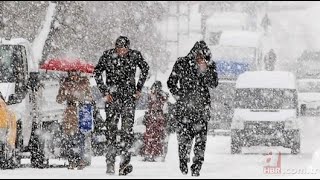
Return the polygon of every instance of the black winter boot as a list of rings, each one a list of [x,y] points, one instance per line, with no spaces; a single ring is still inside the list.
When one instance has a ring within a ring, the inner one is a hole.
[[[115,174],[115,163],[113,162],[107,162],[107,168],[106,173],[111,175]]]
[[[182,174],[187,175],[188,173],[188,169],[187,160],[180,160],[180,169],[182,173]]]
[[[200,165],[198,164],[193,164],[191,167],[191,175],[194,176],[200,176]]]
[[[119,174],[119,176],[124,176],[132,172],[133,168],[134,167],[130,164],[126,164],[124,165],[120,165]]]

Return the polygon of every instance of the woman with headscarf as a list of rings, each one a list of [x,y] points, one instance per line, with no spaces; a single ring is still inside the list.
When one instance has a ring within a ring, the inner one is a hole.
[[[148,96],[148,110],[146,114],[145,119],[146,131],[144,135],[144,150],[143,152],[145,156],[145,161],[155,161],[155,157],[156,158],[163,155],[164,143],[166,133],[165,132],[165,118],[163,110],[164,105],[167,101],[169,95],[162,90],[162,85],[160,81],[156,81],[151,87],[151,91]]]
[[[80,132],[79,125],[79,114],[78,110],[80,105],[86,102],[92,102],[92,95],[89,80],[87,77],[81,77],[79,72],[75,71],[71,71],[61,84],[56,98],[57,102],[61,104],[65,102],[67,106],[64,112],[63,127],[63,133],[66,141],[66,147],[68,159],[69,164],[68,169],[73,169],[75,168],[82,169],[85,167],[84,156],[84,149],[85,133]]]

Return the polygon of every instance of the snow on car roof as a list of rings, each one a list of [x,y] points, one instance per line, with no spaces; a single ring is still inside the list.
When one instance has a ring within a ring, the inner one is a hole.
[[[219,43],[219,45],[224,46],[229,46],[248,47],[258,47],[260,42],[261,36],[261,34],[257,32],[247,31],[223,31],[220,38]]]
[[[23,45],[31,47],[31,45],[29,41],[23,38],[14,38],[9,40],[2,38],[0,38],[0,44],[16,45]]]
[[[284,71],[247,71],[239,76],[236,82],[236,88],[271,88],[290,89],[296,89],[296,81],[295,76],[293,73]]]

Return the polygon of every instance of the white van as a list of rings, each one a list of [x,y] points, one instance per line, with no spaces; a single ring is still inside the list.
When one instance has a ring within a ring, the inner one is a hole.
[[[291,154],[298,154],[300,151],[300,129],[298,119],[299,112],[298,105],[298,96],[296,84],[296,78],[294,74],[290,72],[274,71],[254,71],[250,72],[246,72],[240,75],[236,82],[235,109],[231,126],[231,153],[234,154],[241,153],[241,147],[260,146],[282,146],[286,148],[291,148]]]

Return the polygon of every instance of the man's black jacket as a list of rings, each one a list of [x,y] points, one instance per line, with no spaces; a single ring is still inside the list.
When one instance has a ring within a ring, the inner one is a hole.
[[[196,107],[201,108],[211,105],[210,95],[209,91],[209,87],[213,88],[218,85],[218,76],[216,72],[216,66],[214,61],[208,59],[208,67],[206,72],[202,73],[198,72],[198,67],[196,63],[194,52],[190,51],[187,57],[178,58],[175,64],[167,82],[167,85],[170,91],[176,99],[179,104],[195,105]]]
[[[143,86],[147,78],[148,73],[149,69],[149,65],[147,63],[144,59],[139,51],[129,49],[127,56],[121,57],[116,54],[115,49],[111,49],[104,52],[95,68],[94,73],[97,85],[102,94],[107,95],[105,94],[110,94],[122,97],[125,96],[125,97],[134,95],[136,91],[141,92]],[[135,81],[136,68],[139,67],[141,71],[137,85]],[[105,70],[106,74],[106,83],[103,82],[102,74]]]

